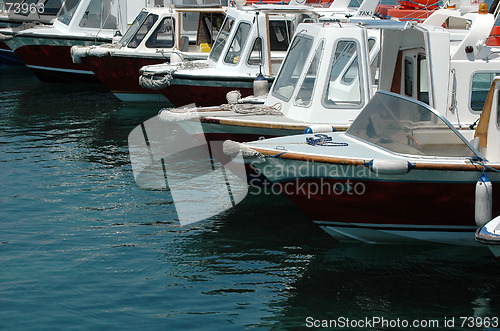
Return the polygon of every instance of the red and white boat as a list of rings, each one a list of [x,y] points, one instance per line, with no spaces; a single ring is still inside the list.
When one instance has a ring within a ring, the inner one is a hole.
[[[136,8],[141,2],[132,3],[130,9],[126,0],[67,0],[62,7],[58,16],[52,26],[40,26],[20,31],[14,34],[12,38],[5,41],[8,45],[41,80],[52,81],[66,81],[95,80],[94,72],[84,69],[80,65],[73,63],[69,49],[74,45],[90,45],[98,43],[111,43],[114,36],[119,36],[127,30],[127,14],[132,10],[137,10],[134,16],[140,11]],[[2,29],[0,33],[9,33],[9,30]]]
[[[119,42],[112,45],[78,46],[73,46],[71,52],[75,63],[81,63],[88,70],[93,71],[99,80],[116,96],[121,100],[127,102],[166,101],[165,97],[160,93],[154,90],[142,88],[139,84],[139,71],[142,66],[170,62],[172,55],[178,60],[197,60],[206,59],[220,27],[225,16],[225,9],[218,5],[210,6],[195,6],[191,7],[183,6],[143,9]]]
[[[271,186],[260,189],[284,194],[324,230],[338,240],[359,241],[367,243],[390,242],[433,242],[475,246],[474,234],[477,228],[483,226],[500,212],[500,153],[498,147],[500,142],[499,115],[496,110],[500,96],[500,77],[494,80],[482,113],[474,138],[471,142],[442,115],[445,111],[438,111],[419,101],[385,91],[378,91],[347,131],[282,137],[242,144],[242,151],[250,149],[259,154],[247,158],[246,162],[272,182]]]
[[[229,8],[220,32],[207,60],[175,64],[162,64],[143,67],[141,71],[141,83],[143,87],[159,90],[174,106],[181,106],[194,103],[199,106],[218,105],[226,101],[226,94],[233,90],[238,89],[243,97],[253,93],[253,83],[256,77],[261,73],[270,84],[276,75],[299,23],[306,22],[317,22],[321,15],[311,6],[253,5],[239,9]],[[361,12],[373,12],[377,3],[365,1],[357,11]]]

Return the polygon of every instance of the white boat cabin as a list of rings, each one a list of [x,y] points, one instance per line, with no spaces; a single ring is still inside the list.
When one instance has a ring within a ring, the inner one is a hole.
[[[464,13],[459,10],[443,9],[434,13],[422,24],[407,24],[401,29],[384,30],[383,37],[380,73],[380,89],[397,93],[417,99],[428,104],[434,108],[445,112],[445,117],[452,123],[461,128],[466,128],[478,120],[491,83],[496,74],[500,74],[500,50],[485,45],[495,20],[494,16],[483,9],[475,12]]]
[[[220,6],[216,5],[211,7],[170,7],[143,9],[136,18],[130,27],[119,42],[122,47],[120,51],[115,50],[115,52],[133,53],[137,56],[154,52],[161,53],[169,50],[176,49],[184,53],[206,53],[204,58],[206,58],[219,31],[225,16],[225,10]]]
[[[326,23],[324,24],[303,24],[298,27],[298,32],[294,38],[285,59],[265,102],[265,106],[273,106],[279,104],[285,117],[291,120],[309,123],[329,123],[338,127],[347,127],[370,99],[377,85],[378,57],[380,50],[380,29],[362,28],[356,24],[344,23]]]
[[[300,26],[288,54],[265,102],[268,107],[279,104],[284,115],[289,119],[310,123],[327,123],[339,128],[348,126],[378,88],[417,99],[443,112],[446,118],[456,126],[466,128],[478,120],[493,77],[500,74],[500,51],[485,45],[494,22],[494,16],[486,13],[464,13],[459,10],[438,10],[422,24],[384,21],[361,21],[358,26],[331,23],[321,26],[316,24]]]
[[[285,55],[291,40],[296,31],[298,24],[304,22],[318,22],[318,14],[314,13],[311,7],[301,6],[259,5],[261,6],[246,6],[241,9],[229,8],[224,22],[209,55],[207,64],[218,71],[255,75],[260,72],[265,75],[270,76],[276,75]]]

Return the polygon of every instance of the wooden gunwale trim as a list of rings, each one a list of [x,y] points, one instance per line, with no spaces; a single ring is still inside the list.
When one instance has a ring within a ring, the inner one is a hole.
[[[272,150],[246,146],[264,155],[264,156],[277,157],[284,159],[291,159],[301,161],[308,161],[322,163],[327,163],[345,165],[353,165],[364,166],[374,159],[357,159],[328,156],[313,155],[300,153],[288,152],[285,150]],[[422,162],[412,162],[408,161],[412,164],[412,169],[424,170],[463,171],[482,171],[484,167],[479,164],[468,163],[466,164],[442,164]],[[488,165],[488,167],[496,170],[500,170],[500,164],[495,165]],[[486,171],[488,171],[487,167]]]
[[[211,106],[213,107],[208,107],[196,108],[196,112],[200,113],[205,112],[212,112],[227,111],[231,111],[228,109],[221,108],[218,106]],[[186,113],[186,111],[182,108],[176,108],[168,110],[170,111],[170,112],[178,114]],[[202,118],[199,119],[203,119],[203,116]]]
[[[246,127],[261,128],[283,129],[296,130],[305,130],[309,125],[299,124],[275,123],[263,122],[244,120],[230,119],[226,119],[214,117],[202,117],[200,119],[202,123],[218,124],[225,125],[229,125]]]
[[[250,120],[238,119],[226,119],[218,117],[214,117],[207,116],[199,118],[202,123],[218,124],[249,127],[258,128],[286,129],[291,130],[304,130],[312,124],[296,124],[288,123],[266,122],[254,121]],[[333,128],[338,131],[343,131],[347,130],[348,126],[340,126]],[[208,111],[214,111],[212,110],[205,110]]]

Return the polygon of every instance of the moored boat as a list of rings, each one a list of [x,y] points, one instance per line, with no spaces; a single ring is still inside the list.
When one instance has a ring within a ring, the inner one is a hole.
[[[46,81],[96,81],[93,71],[86,70],[79,65],[73,63],[70,52],[71,45],[90,45],[98,43],[111,43],[114,37],[123,34],[127,27],[127,7],[126,0],[72,0],[65,2],[52,26],[39,26],[29,29],[18,31],[0,30],[2,34],[13,34],[12,38],[5,40],[7,44],[40,79]]]
[[[218,5],[209,6],[187,6],[143,9],[119,42],[112,45],[74,46],[71,50],[74,62],[81,63],[87,69],[93,71],[99,80],[116,96],[121,100],[129,102],[160,101],[166,101],[165,97],[157,91],[143,88],[139,84],[139,71],[142,66],[162,63],[171,60],[172,55],[178,59],[189,60],[197,60],[206,59],[225,15],[225,9]]]
[[[279,191],[287,196],[318,225],[336,239],[366,242],[409,242],[420,241],[471,245],[475,245],[474,232],[500,211],[499,187],[500,183],[500,159],[497,147],[500,135],[497,123],[499,114],[495,111],[500,89],[500,78],[496,78],[493,83],[473,140],[469,141],[443,115],[422,102],[385,91],[379,90],[346,132],[313,134],[282,137],[242,144],[243,148],[259,153],[259,157],[248,157],[247,162],[273,183],[274,192]],[[480,190],[484,190],[484,173],[492,185],[492,195],[482,195]]]

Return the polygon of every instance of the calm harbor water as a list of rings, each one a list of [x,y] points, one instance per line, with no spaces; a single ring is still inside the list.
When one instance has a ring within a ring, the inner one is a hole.
[[[83,329],[146,329],[151,330],[264,328],[269,329],[301,329],[306,327],[308,317],[319,319],[362,319],[376,317],[394,320],[438,320],[440,329],[454,317],[455,329],[461,324],[460,317],[500,317],[500,266],[487,249],[444,246],[398,246],[336,245],[331,239],[278,197],[269,198],[272,210],[254,210],[251,201],[244,201],[237,210],[207,221],[181,227],[177,222],[174,205],[168,191],[145,191],[135,184],[128,156],[127,136],[135,126],[155,115],[162,105],[134,106],[122,104],[98,85],[43,84],[23,68],[0,67],[0,330]]]

